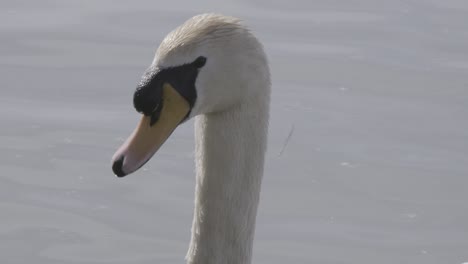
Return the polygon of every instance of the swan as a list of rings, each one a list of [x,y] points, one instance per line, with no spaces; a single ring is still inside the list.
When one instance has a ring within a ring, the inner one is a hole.
[[[264,166],[264,159],[266,148],[270,98],[270,74],[266,55],[260,42],[239,19],[217,14],[202,14],[191,18],[167,35],[160,45],[150,66],[145,72],[133,96],[134,107],[142,116],[135,130],[112,157],[112,170],[120,178],[135,171],[145,164],[160,147],[178,125],[191,118],[195,118],[195,158],[196,176],[195,201],[190,246],[185,261],[192,264],[229,263],[242,264],[251,262],[256,217]]]

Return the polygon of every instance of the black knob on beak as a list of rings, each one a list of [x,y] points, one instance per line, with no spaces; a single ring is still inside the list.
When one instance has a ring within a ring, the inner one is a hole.
[[[123,165],[124,158],[122,155],[119,159],[115,160],[112,166],[112,169],[115,175],[119,177],[122,177],[126,175],[123,171],[122,169]]]

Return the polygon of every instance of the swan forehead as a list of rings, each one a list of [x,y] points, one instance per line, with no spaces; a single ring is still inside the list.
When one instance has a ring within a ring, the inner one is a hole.
[[[215,14],[206,14],[193,17],[168,34],[161,43],[156,53],[154,64],[160,66],[166,67],[186,63],[193,60],[198,56],[207,54],[194,54],[198,51],[201,52],[208,52],[213,48],[220,45],[210,45],[210,43],[217,43],[225,41],[230,41],[232,37],[246,30],[239,19]],[[199,50],[204,48],[204,51]]]

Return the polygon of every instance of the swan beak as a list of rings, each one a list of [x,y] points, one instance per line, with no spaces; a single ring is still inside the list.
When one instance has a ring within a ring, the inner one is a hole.
[[[121,147],[117,150],[112,159],[112,169],[116,176],[122,177],[135,171],[145,164],[161,146],[175,129],[186,117],[190,110],[190,106],[187,100],[176,91],[168,82],[163,85],[162,104],[162,108],[158,119],[155,121],[153,116],[143,116],[134,131]]]

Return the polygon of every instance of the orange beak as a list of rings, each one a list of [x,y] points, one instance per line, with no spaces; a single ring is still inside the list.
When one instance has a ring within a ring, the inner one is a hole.
[[[158,121],[151,125],[151,116],[143,116],[134,131],[121,147],[117,150],[112,159],[112,169],[117,176],[122,177],[135,171],[145,164],[158,150],[184,118],[186,117],[190,110],[190,106],[186,99],[181,96],[168,82],[163,85],[162,108]]]

